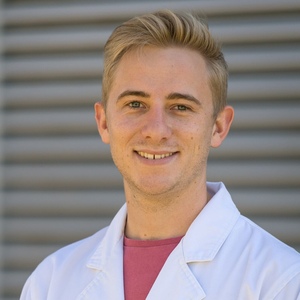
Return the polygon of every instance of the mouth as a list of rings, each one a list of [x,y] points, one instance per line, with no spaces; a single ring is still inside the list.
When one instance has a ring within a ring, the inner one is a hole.
[[[152,160],[157,160],[161,159],[166,158],[173,155],[176,152],[172,152],[161,154],[153,154],[140,151],[137,152],[141,157]]]

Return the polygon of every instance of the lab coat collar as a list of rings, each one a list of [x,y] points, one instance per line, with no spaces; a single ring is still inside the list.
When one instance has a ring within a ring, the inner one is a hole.
[[[215,183],[207,182],[208,192],[214,196],[211,199],[203,209],[191,225],[182,241],[182,245],[186,262],[205,261],[212,261],[229,234],[237,220],[240,214],[233,202],[232,203],[231,197],[223,183]],[[123,238],[127,212],[125,204],[116,215],[108,228],[104,238],[92,256],[88,263],[88,267],[100,270],[103,269],[115,251],[121,251],[123,247]]]
[[[87,267],[95,270],[95,277],[86,287],[75,300],[94,299],[124,299],[123,263],[123,243],[124,229],[126,218],[126,206],[124,205],[119,211],[108,228],[103,239],[102,240],[96,250],[87,263]]]
[[[184,237],[168,258],[157,278],[146,299],[201,299],[205,298],[205,293],[200,284],[193,274],[188,264],[194,262],[201,262],[213,260],[235,224],[240,214],[232,201],[230,196],[225,187],[222,183],[208,183],[207,186],[210,193],[214,195],[191,225]],[[101,295],[109,299],[123,299],[124,295],[123,284],[123,243],[124,229],[126,218],[126,205],[124,205],[117,214],[108,228],[106,233],[102,241],[88,262],[88,267],[101,271],[89,289],[89,295],[94,293],[99,296],[99,287],[101,281],[101,287],[109,286],[111,288],[102,289]],[[114,282],[115,289],[111,287],[111,282]],[[170,277],[170,270],[173,271]]]
[[[231,199],[231,197],[223,183],[212,183],[208,182],[207,184],[208,192],[213,195],[213,196],[200,213],[191,225],[182,241],[183,245],[184,256],[187,263],[194,262],[209,261],[213,260],[216,255],[230,233],[234,225],[237,221],[240,215],[240,213]]]
[[[98,247],[94,253],[91,257],[87,265],[88,267],[100,270],[106,269],[108,262],[114,254],[115,252],[118,253],[123,252],[123,243],[124,231],[127,213],[126,204],[124,204],[115,216],[112,221],[110,225],[107,229],[107,231],[103,239]]]

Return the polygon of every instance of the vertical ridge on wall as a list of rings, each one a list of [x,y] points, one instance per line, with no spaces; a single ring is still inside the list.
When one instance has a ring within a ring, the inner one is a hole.
[[[2,75],[0,86],[0,153],[2,157],[0,175],[0,249],[0,299],[9,300],[18,299],[25,280],[43,258],[62,246],[90,235],[108,224],[115,213],[124,202],[122,179],[112,162],[108,146],[101,143],[94,120],[93,103],[100,100],[103,47],[113,28],[123,21],[135,15],[164,8],[192,11],[196,14],[207,16],[209,25],[214,35],[222,42],[225,56],[230,70],[228,101],[235,107],[235,120],[230,134],[220,149],[213,149],[210,156],[208,170],[209,180],[225,182],[241,212],[288,244],[300,250],[300,198],[300,0],[207,1],[192,0],[146,1],[89,2],[16,0],[5,0],[1,10],[2,34],[0,33],[0,59]]]

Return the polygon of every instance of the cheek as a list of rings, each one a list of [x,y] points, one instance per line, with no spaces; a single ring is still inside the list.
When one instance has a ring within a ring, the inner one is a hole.
[[[189,138],[190,143],[193,143],[195,149],[196,148],[198,152],[199,151],[204,152],[209,152],[210,146],[211,148],[212,137],[212,133],[213,131],[212,126],[207,126],[207,124],[200,124],[198,123],[196,128],[198,128],[192,132],[187,133],[187,137],[189,134]]]
[[[126,150],[128,145],[132,139],[132,131],[128,126],[128,124],[124,123],[120,123],[118,124],[114,124],[113,126],[109,127],[110,143],[112,155],[115,156],[122,157],[120,156],[126,157],[124,156],[128,155]]]

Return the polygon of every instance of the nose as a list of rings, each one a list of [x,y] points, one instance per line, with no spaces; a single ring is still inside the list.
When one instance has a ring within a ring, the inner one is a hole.
[[[144,117],[145,117],[141,132],[144,138],[151,140],[154,142],[158,143],[162,141],[162,140],[166,140],[171,136],[172,132],[170,121],[167,114],[164,109],[160,106],[158,107],[153,107],[149,109],[147,113],[145,113]]]

